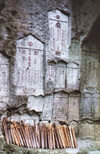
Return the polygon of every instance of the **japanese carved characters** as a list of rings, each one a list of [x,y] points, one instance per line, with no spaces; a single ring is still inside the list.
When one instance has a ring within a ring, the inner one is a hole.
[[[15,67],[14,74],[15,72],[14,79],[14,83],[16,87],[15,91],[16,93],[16,95],[40,95],[44,93],[43,88],[43,45],[40,41],[33,37],[33,36],[30,35],[22,39],[18,40],[17,41],[17,48],[15,62]]]
[[[48,93],[49,92],[53,92],[53,90],[55,86],[55,77],[56,69],[56,65],[53,63],[48,63],[46,73],[46,92]]]
[[[64,59],[68,59],[68,16],[65,15],[60,12],[61,11],[56,10],[54,11],[52,11],[48,13],[49,23],[50,38],[49,45],[49,50],[50,54],[54,57],[58,57]]]

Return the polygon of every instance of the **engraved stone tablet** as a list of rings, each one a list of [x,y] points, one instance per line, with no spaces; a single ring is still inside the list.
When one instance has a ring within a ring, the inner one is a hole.
[[[94,134],[95,132],[95,137],[96,141],[100,141],[100,124],[97,122],[96,121],[94,128],[95,126],[94,130],[95,128]]]
[[[94,126],[94,122],[90,121],[85,121],[87,122],[82,122],[80,125],[80,132],[81,138],[86,140],[86,139],[90,140],[88,139],[93,140],[94,140],[94,131],[95,133]]]
[[[66,72],[66,65],[62,63],[58,63],[60,64],[57,64],[56,73],[56,75],[55,88],[59,89],[57,88],[61,89],[64,89],[65,88],[65,84]]]
[[[46,71],[46,92],[45,90],[46,93],[51,92],[53,92],[53,90],[55,83],[55,71],[56,67],[54,63],[48,63]]]
[[[44,91],[43,90],[43,44],[38,40],[31,35],[28,36],[22,39],[18,40],[17,41],[17,48],[15,61],[14,78],[14,83],[16,88],[15,91],[16,95],[43,95]]]
[[[57,10],[53,11],[52,11],[48,13],[49,23],[50,38],[49,45],[49,51],[51,55],[55,57],[59,57],[63,59],[67,59],[68,57],[68,16],[64,15],[64,14]]]
[[[94,102],[92,95],[93,94],[81,94],[81,102],[80,107],[81,111],[80,109],[80,114],[82,119],[89,118],[87,119],[91,118],[89,119],[93,118],[94,114],[94,109],[93,108],[94,104],[93,100]]]
[[[69,63],[67,66],[67,89],[78,90],[79,90],[79,77],[80,79],[79,66],[77,64],[73,63]]]
[[[69,102],[68,115],[68,120],[71,121],[75,121],[73,120],[78,121],[79,119],[79,109],[80,95],[78,94],[70,94],[69,97]]]
[[[99,93],[100,81],[100,72],[99,74],[100,70],[99,72],[100,68],[99,57],[99,53],[93,52],[83,52],[82,55],[83,58],[82,63],[82,82],[83,90],[86,92],[93,92],[94,94],[93,89],[96,93],[97,90]]]
[[[60,121],[65,122],[66,121],[67,123],[68,117],[68,95],[63,93],[56,93],[54,96],[54,105],[53,116],[53,120],[56,121]]]
[[[0,101],[8,102],[9,92],[9,62],[7,58],[5,57],[0,53]]]
[[[100,94],[93,94],[93,96],[92,94],[93,98],[94,112],[94,116],[95,120],[99,120],[100,118]]]
[[[50,120],[51,122],[52,118],[53,104],[53,95],[49,95],[45,96],[45,97],[43,109],[43,112],[41,116],[41,120],[45,120],[44,121]]]

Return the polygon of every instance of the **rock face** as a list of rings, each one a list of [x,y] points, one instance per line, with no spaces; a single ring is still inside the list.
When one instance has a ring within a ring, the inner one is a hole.
[[[11,120],[15,120],[19,121],[22,120],[26,123],[33,124],[34,119],[38,122],[47,122],[64,123],[72,125],[75,127],[76,135],[84,139],[100,140],[99,136],[100,132],[100,71],[100,44],[98,40],[100,40],[100,16],[99,18],[100,9],[99,8],[100,4],[99,0],[86,0],[82,1],[78,0],[47,1],[43,0],[36,1],[32,0],[31,1],[25,0],[7,0],[5,1],[1,0],[0,3],[0,69],[0,115],[1,121],[4,116],[8,116]]]

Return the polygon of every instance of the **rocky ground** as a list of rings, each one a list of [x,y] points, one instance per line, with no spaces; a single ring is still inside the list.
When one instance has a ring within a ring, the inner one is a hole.
[[[100,142],[96,142],[88,140],[78,140],[78,148],[76,149],[70,149],[68,148],[69,149],[57,150],[50,150],[46,149],[48,150],[38,149],[31,149],[19,147],[13,144],[7,145],[7,144],[3,138],[0,138],[0,153],[5,154],[100,154]]]

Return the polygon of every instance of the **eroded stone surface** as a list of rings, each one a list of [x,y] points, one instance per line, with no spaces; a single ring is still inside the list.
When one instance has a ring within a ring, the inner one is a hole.
[[[77,121],[73,120],[74,121],[70,121],[69,124],[69,125],[73,127],[75,132],[76,137],[80,136],[79,135],[79,123]]]
[[[48,63],[46,69],[46,74],[45,81],[46,81],[45,85],[46,83],[45,88],[45,93],[49,93],[47,92],[52,93],[53,92],[55,85],[55,79],[56,69],[56,65],[53,63]]]
[[[20,121],[18,122],[22,121],[27,124],[33,125],[35,123],[33,122],[38,123],[39,122],[39,118],[36,114],[30,115],[26,113],[26,114],[21,115],[17,114],[12,115],[11,118],[12,122],[13,120],[18,121]]]
[[[70,95],[69,96],[69,100],[68,113],[68,120],[71,121],[76,120],[74,121],[79,121],[79,109],[80,99],[80,95],[78,94],[72,94]]]
[[[97,52],[91,52],[87,50],[87,52],[83,50],[82,55],[83,58],[82,63],[82,71],[83,71],[82,75],[82,79],[84,84],[82,88],[83,88],[82,91],[85,92],[94,93],[99,92],[100,86],[99,82],[100,76],[99,69],[100,71],[99,62],[99,53]]]
[[[56,73],[55,86],[56,89],[65,89],[66,83],[66,65],[62,63],[58,63],[56,66]]]
[[[34,110],[33,111],[41,113],[43,110],[43,108],[44,98],[40,96],[38,97],[33,96],[29,96],[28,101],[27,107],[30,111]]]
[[[94,127],[95,139],[96,141],[100,141],[100,123],[98,123],[96,122]]]
[[[81,106],[80,110],[81,112],[81,116],[84,120],[84,118],[92,118],[94,114],[93,106],[93,102],[92,95],[90,94],[82,94],[81,97],[81,101],[80,108]]]
[[[80,74],[79,67],[77,64],[73,63],[69,63],[68,65],[67,63],[67,89],[79,90],[80,79],[79,81],[80,78]]]
[[[50,121],[52,121],[52,117],[53,107],[53,95],[48,95],[46,96],[45,97],[43,107],[43,112],[41,116],[41,120]]]
[[[100,94],[93,94],[93,98],[94,110],[94,118],[95,120],[99,120],[100,118]]]
[[[81,136],[80,135],[81,139],[87,139],[94,140],[94,122],[90,121],[86,121],[86,122],[81,123],[80,128],[80,134]]]
[[[80,102],[81,107],[80,118],[81,120],[86,118],[95,121],[95,120],[99,121],[100,117],[100,101],[99,97],[100,91],[100,53],[99,55],[100,47],[99,42],[100,38],[99,31],[99,25],[100,21],[99,17],[100,11],[99,7],[100,5],[100,1],[96,0],[83,0],[85,1],[73,0],[51,1],[49,2],[44,0],[34,1],[24,0],[26,1],[6,0],[7,1],[0,0],[0,51],[6,56],[10,58],[10,66],[4,64],[5,58],[0,57],[0,61],[3,65],[0,64],[1,71],[0,76],[1,81],[0,82],[1,89],[0,104],[0,114],[7,115],[9,116],[15,113],[19,115],[25,115],[25,113],[33,115],[34,120],[34,111],[36,111],[36,115],[39,118],[40,111],[43,116],[43,123],[46,119],[51,120],[51,113],[54,104],[58,104],[54,106],[55,112],[58,114],[56,106],[62,109],[66,103],[62,103],[66,100],[65,96],[60,100],[61,104],[59,102],[59,98],[56,99],[54,89],[56,85],[58,91],[61,91],[60,87],[63,87],[63,88],[68,87],[67,91],[70,93],[69,87],[72,91],[79,90],[79,78],[81,82],[81,87],[82,97]],[[32,104],[32,100],[28,105],[28,96],[33,95],[43,95],[44,88],[46,92],[50,92],[51,95],[46,97],[43,102],[43,110],[42,107],[42,99],[39,106]],[[73,63],[79,65],[79,69],[74,67],[72,66],[68,68],[69,69],[68,74],[66,74],[67,81],[65,82],[65,74],[62,73],[67,69],[57,67],[59,59],[65,61],[65,58],[67,64]],[[10,78],[10,86],[8,86],[10,89],[10,99],[9,104],[5,105],[7,104],[9,99],[7,91],[5,91],[9,88],[4,88],[6,83],[4,75],[9,66],[9,74],[8,82]],[[16,51],[21,53],[25,47],[26,53],[27,62],[22,54],[17,53],[18,59],[16,65],[14,59]],[[13,81],[13,76],[14,78],[18,77],[18,74],[14,74],[13,71],[18,62],[18,69],[16,73],[19,73],[21,81],[18,78]],[[52,66],[48,67],[47,60],[49,59],[54,62],[56,69]],[[44,72],[45,76],[44,78],[43,74],[38,76],[38,70],[42,72],[46,69],[48,73]],[[63,114],[59,112],[61,115],[60,120],[64,116],[64,121],[66,121],[65,109]],[[75,125],[80,123],[72,120],[74,116],[70,113],[71,120]],[[43,43],[40,41],[44,42],[45,46],[46,55],[43,56]],[[99,134],[99,123],[96,127],[97,138]],[[32,66],[35,66],[36,70],[32,67],[29,68],[30,63],[28,61],[32,61]],[[88,129],[87,136],[89,132],[89,129],[91,133],[91,123],[88,127],[86,123]],[[86,135],[84,129],[82,129],[82,136]],[[81,79],[77,75],[79,70],[81,74],[80,73]],[[73,107],[77,112],[77,104]],[[25,42],[27,37],[29,40],[28,44]],[[69,48],[69,39],[71,39],[71,45]],[[54,102],[53,104],[51,100],[54,95]],[[21,45],[22,48],[18,49],[18,44]],[[30,119],[28,116],[24,116],[29,120]],[[45,84],[43,83],[43,79],[47,83]],[[68,108],[66,108],[66,111],[68,115]],[[35,41],[34,47],[32,47],[33,43]],[[38,58],[35,58],[38,52]],[[38,65],[33,63],[37,61]],[[55,74],[58,77],[55,80]],[[38,90],[34,92],[34,88]],[[70,34],[69,29],[72,29]],[[34,109],[31,112],[31,107]],[[77,119],[76,114],[74,119]],[[15,42],[17,39],[17,45]],[[67,85],[64,86],[64,82]],[[71,108],[69,112],[72,112]],[[21,39],[24,43],[22,44]],[[44,59],[44,65],[43,62],[43,57]],[[29,58],[29,53],[31,55]],[[35,71],[33,76],[33,71]],[[88,96],[85,94],[88,93]],[[33,85],[31,84],[33,81]]]
[[[56,93],[54,96],[54,105],[53,116],[53,120],[56,121],[67,122],[68,118],[68,95],[63,93]]]
[[[9,62],[8,58],[7,58],[0,53],[0,100],[1,102],[8,103],[9,99]]]

